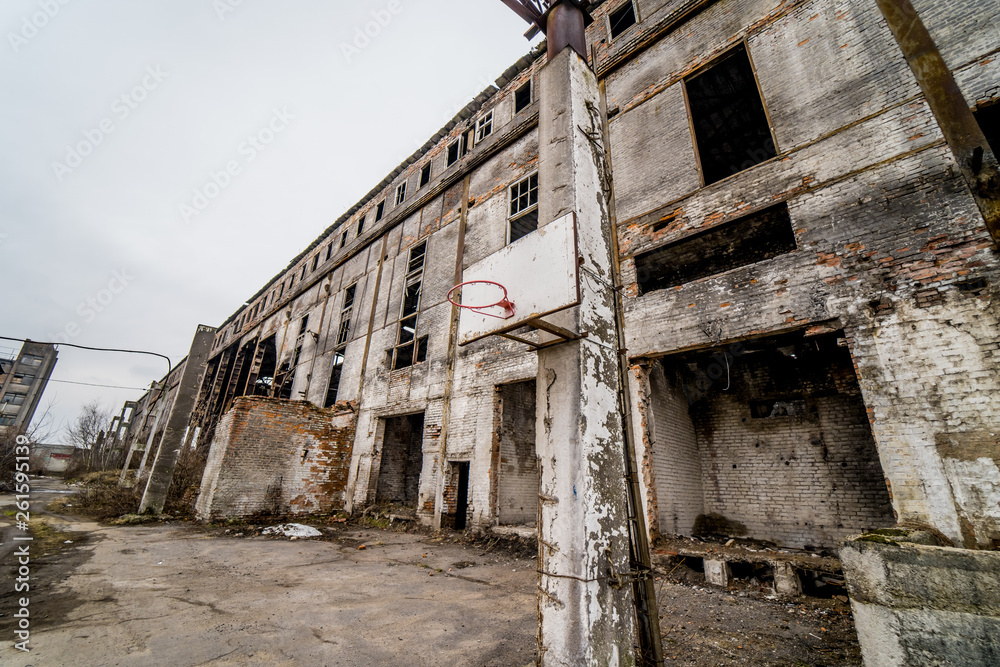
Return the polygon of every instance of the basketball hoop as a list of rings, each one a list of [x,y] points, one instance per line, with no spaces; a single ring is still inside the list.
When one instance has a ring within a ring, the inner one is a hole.
[[[454,305],[484,315],[500,319],[509,319],[515,315],[515,308],[514,303],[509,300],[507,290],[502,284],[488,280],[474,280],[465,282],[459,284],[450,289],[447,295],[447,300]],[[467,305],[457,302],[452,298],[452,294],[457,290],[465,286],[479,284],[491,285],[502,291],[502,296],[498,301],[483,305]],[[499,307],[503,309],[503,315],[491,313],[485,309]]]

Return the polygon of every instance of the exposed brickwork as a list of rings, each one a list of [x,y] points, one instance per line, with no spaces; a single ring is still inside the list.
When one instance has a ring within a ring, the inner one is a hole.
[[[260,512],[288,512],[293,513],[328,512],[342,508],[355,431],[356,413],[350,404],[338,404],[335,409],[324,410],[304,401],[287,401],[257,397],[241,397],[219,422],[209,455],[196,508],[199,517],[204,519],[250,515]]]
[[[499,463],[497,468],[498,486],[497,521],[502,524],[532,524],[536,522],[539,483],[537,458],[535,450],[536,381],[529,381],[498,386],[500,406],[500,423],[498,431]]]

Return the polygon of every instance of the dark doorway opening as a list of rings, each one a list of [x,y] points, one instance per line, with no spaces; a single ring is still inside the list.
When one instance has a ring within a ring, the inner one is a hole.
[[[423,459],[422,447],[424,415],[420,414],[386,418],[385,422],[381,457],[376,494],[376,503],[395,503],[416,509],[418,500],[419,480]]]
[[[535,380],[497,386],[498,415],[497,434],[497,519],[500,524],[534,525],[537,518],[539,483],[539,471],[535,445],[536,387]]]
[[[454,523],[455,530],[464,530],[466,527],[468,508],[468,496],[469,486],[470,462],[457,462],[453,463],[457,477],[456,506],[456,511]]]

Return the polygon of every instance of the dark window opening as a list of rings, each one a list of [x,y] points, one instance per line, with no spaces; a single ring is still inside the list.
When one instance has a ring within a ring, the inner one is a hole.
[[[399,205],[405,200],[406,192],[406,183],[405,181],[397,187],[395,197],[395,206]]]
[[[332,370],[324,405],[327,408],[331,407],[336,403],[343,366],[344,358],[343,351],[339,350],[334,353],[334,357],[332,363]]]
[[[470,129],[463,135],[462,140],[461,155],[463,157],[469,153],[473,146],[475,131],[474,129]]]
[[[514,94],[515,100],[515,114],[529,106],[532,100],[532,96],[531,81],[529,81],[517,89]]]
[[[453,525],[455,530],[464,530],[467,524],[470,466],[470,462],[453,462],[453,475],[457,478],[456,482],[455,497],[455,512],[453,520]]]
[[[311,271],[315,271],[317,269],[319,261],[319,254],[315,255],[317,256],[314,256],[312,264]]]
[[[974,111],[974,115],[994,155],[1000,157],[1000,101],[987,106],[982,107]]]
[[[636,24],[637,20],[633,4],[630,0],[625,5],[609,14],[609,19],[612,39],[616,38],[632,26]]]
[[[418,283],[409,285],[405,288],[402,313],[404,317],[414,314],[418,311],[421,289],[421,285]]]
[[[635,260],[637,279],[641,294],[676,286],[736,268],[766,260],[796,250],[795,236],[786,204],[782,203],[670,244],[636,256]]]
[[[328,261],[331,257],[333,248],[333,244],[331,242],[327,247],[326,251],[325,260],[323,261]]]
[[[347,239],[348,233],[347,231],[343,232],[340,244],[341,249],[345,247]]]
[[[424,362],[426,359],[428,339],[428,335],[418,338],[417,343],[415,359],[416,363]]]
[[[770,131],[762,100],[746,50],[741,45],[723,60],[685,82],[698,151],[705,184],[710,184],[776,156],[776,150]]]
[[[460,155],[460,149],[461,139],[454,142],[448,146],[447,165],[448,167],[455,163],[459,159]]]
[[[270,396],[272,393],[277,359],[276,357],[275,336],[271,336],[260,344],[258,349],[258,353],[261,357],[260,365],[252,389],[248,392],[255,396]]]
[[[422,187],[426,185],[430,182],[431,170],[431,163],[429,162],[422,167],[419,184],[419,187]]]
[[[512,243],[532,232],[537,230],[538,224],[538,217],[537,210],[528,213],[516,219],[510,221],[510,242]]]
[[[300,280],[304,280],[306,275],[307,269],[308,268],[304,265],[301,272]]]
[[[379,221],[383,218],[385,209],[385,199],[377,205],[376,211],[375,222]]]

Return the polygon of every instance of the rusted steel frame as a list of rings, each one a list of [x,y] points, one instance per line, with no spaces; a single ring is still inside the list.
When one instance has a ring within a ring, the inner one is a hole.
[[[994,241],[1000,241],[1000,171],[997,160],[951,72],[927,29],[909,0],[875,0],[914,75],[972,193]]]

